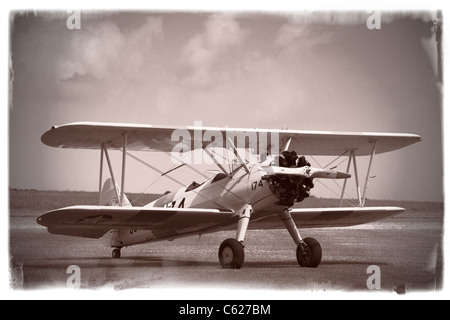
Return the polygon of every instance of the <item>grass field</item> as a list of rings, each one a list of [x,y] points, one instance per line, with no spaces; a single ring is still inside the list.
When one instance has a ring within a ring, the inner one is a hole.
[[[286,230],[261,230],[249,231],[246,238],[245,264],[241,270],[222,270],[218,262],[217,253],[220,243],[227,238],[235,236],[235,232],[222,232],[191,237],[124,248],[121,260],[115,261],[110,258],[111,249],[103,246],[95,240],[53,235],[36,223],[36,218],[46,211],[65,206],[97,203],[97,193],[23,190],[10,190],[10,244],[11,286],[17,289],[65,288],[68,276],[67,268],[72,265],[79,266],[82,273],[80,286],[85,289],[110,288],[117,290],[136,288],[166,289],[179,288],[208,288],[272,290],[328,291],[335,292],[367,292],[368,267],[375,265],[380,267],[382,278],[381,290],[388,292],[439,291],[442,285],[443,245],[442,241],[444,212],[442,203],[385,201],[367,200],[367,206],[400,206],[406,208],[406,212],[382,221],[355,227],[301,230],[302,235],[319,239],[323,249],[322,264],[316,269],[298,268],[295,256],[295,246]],[[338,206],[339,200],[311,198],[300,204],[309,207]],[[159,195],[144,195],[134,205],[142,205],[154,199]],[[132,202],[140,195],[126,194]]]

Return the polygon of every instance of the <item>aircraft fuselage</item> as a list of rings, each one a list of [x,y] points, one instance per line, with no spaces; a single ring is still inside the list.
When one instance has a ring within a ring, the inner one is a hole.
[[[270,189],[269,182],[263,179],[264,173],[258,169],[258,164],[248,166],[250,173],[247,173],[245,169],[241,167],[235,171],[232,175],[227,175],[220,173],[209,179],[200,185],[193,185],[181,188],[176,191],[169,193],[145,206],[148,207],[194,208],[212,208],[233,210],[236,214],[236,218],[229,222],[227,226],[222,225],[217,227],[217,230],[213,229],[208,230],[208,232],[214,232],[222,229],[235,229],[237,224],[238,217],[246,207],[250,204],[254,212],[261,216],[282,212],[288,206],[279,204],[279,200]],[[119,230],[110,233],[105,236],[107,240],[105,244],[120,247],[161,240],[173,239],[177,238],[177,234],[164,235],[163,239],[157,236],[150,230]],[[202,230],[201,226],[197,225],[192,227],[192,235],[199,234],[198,230]]]

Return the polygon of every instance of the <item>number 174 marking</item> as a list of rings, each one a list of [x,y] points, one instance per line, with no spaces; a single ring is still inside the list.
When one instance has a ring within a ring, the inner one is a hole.
[[[261,187],[263,187],[263,181],[261,180],[260,179],[258,183],[258,181],[253,181],[255,182],[251,183],[251,189],[252,191],[256,190],[258,186]]]

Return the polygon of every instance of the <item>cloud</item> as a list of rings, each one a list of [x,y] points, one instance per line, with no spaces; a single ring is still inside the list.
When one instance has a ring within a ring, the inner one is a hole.
[[[298,13],[289,15],[289,21],[282,26],[279,31],[273,44],[279,48],[294,48],[298,49],[305,48],[312,48],[318,45],[333,41],[329,32],[322,32],[325,25],[329,31],[329,26],[356,26],[360,25],[363,29],[367,27],[367,23],[371,21],[376,11],[351,11],[347,12],[325,11],[318,11],[302,13]],[[426,22],[430,22],[436,17],[436,13],[431,11],[407,11],[401,12],[379,11],[380,26],[386,25],[405,18],[419,20]]]
[[[284,48],[293,48],[307,50],[315,48],[318,44],[324,44],[329,42],[332,40],[329,33],[323,33],[315,31],[317,28],[301,23],[290,22],[283,25],[278,32],[274,42],[275,47]]]
[[[192,37],[182,51],[182,62],[187,68],[189,74],[185,80],[190,84],[202,86],[209,85],[213,79],[214,67],[226,53],[242,44],[246,37],[247,33],[232,16],[224,14],[214,14],[207,19],[204,25],[204,31]]]
[[[114,81],[121,81],[136,77],[145,66],[151,58],[153,45],[154,41],[162,36],[162,18],[148,17],[143,25],[138,28],[126,33],[120,29],[116,22],[104,21],[89,24],[83,24],[83,29],[72,37],[67,54],[59,62],[60,79],[67,80],[76,75],[84,75],[89,74],[91,77],[109,82]]]
[[[299,52],[310,52],[319,46],[335,42],[333,35],[329,28],[324,28],[324,24],[332,23],[334,20],[332,14],[325,14],[318,16],[305,15],[303,20],[298,16],[292,18],[282,25],[278,31],[273,42],[274,47],[285,51],[298,53]],[[316,22],[309,23],[310,19],[311,20]]]

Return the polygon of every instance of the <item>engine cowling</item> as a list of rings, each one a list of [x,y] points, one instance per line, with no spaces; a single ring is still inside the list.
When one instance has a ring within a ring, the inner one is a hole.
[[[275,196],[280,199],[280,204],[291,206],[296,202],[302,201],[310,195],[310,189],[314,187],[313,180],[315,178],[330,179],[346,179],[351,177],[351,175],[347,173],[331,170],[315,168],[308,166],[290,168],[275,166],[263,166],[258,168],[259,170],[263,172],[263,179],[269,182],[270,189]]]

